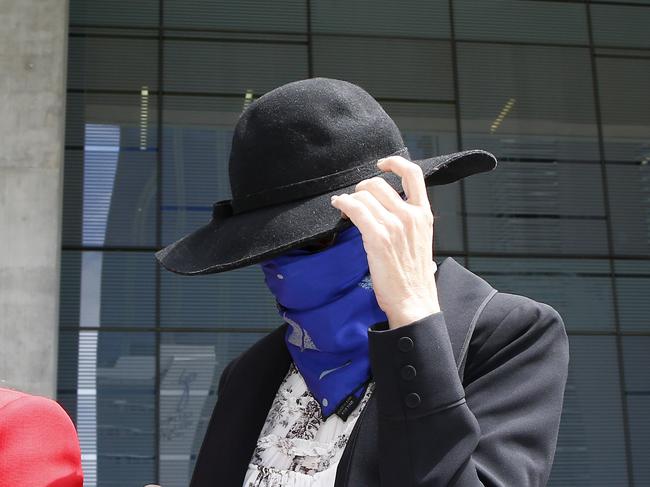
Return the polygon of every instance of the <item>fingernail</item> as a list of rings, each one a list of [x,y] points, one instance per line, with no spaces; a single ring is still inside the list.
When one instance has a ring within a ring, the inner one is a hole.
[[[383,163],[385,159],[383,158],[379,159],[377,162],[377,166],[379,166]]]

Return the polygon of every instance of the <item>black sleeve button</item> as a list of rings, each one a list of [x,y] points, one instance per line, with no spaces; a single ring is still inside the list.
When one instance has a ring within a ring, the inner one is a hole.
[[[409,381],[415,378],[417,372],[414,366],[410,365],[405,365],[400,371],[402,379]]]
[[[421,402],[421,398],[418,394],[413,392],[414,393],[409,393],[405,398],[405,402],[407,406],[407,407],[412,408],[419,406]]]
[[[413,349],[414,345],[413,341],[410,337],[404,336],[405,337],[401,337],[398,341],[398,346],[399,350],[403,352],[407,352]]]

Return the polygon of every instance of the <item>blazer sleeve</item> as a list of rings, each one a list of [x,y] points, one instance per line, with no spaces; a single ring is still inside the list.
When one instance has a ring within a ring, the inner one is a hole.
[[[471,487],[512,487],[545,486],[550,474],[557,441],[569,360],[568,339],[561,316],[549,305],[519,295],[521,299],[503,315],[477,330],[481,343],[475,342],[467,363],[464,384],[460,380],[445,322],[444,311],[434,313],[403,327],[389,330],[386,322],[378,323],[368,331],[372,372],[375,380],[379,414],[378,435],[381,487],[439,487],[448,486]]]
[[[28,486],[33,487],[82,487],[83,483],[80,448],[77,433],[73,423],[67,413],[57,402],[44,397],[28,395],[22,395],[0,409],[0,487]]]

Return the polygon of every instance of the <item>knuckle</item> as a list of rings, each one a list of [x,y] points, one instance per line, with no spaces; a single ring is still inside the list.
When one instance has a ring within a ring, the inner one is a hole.
[[[337,201],[338,202],[348,207],[355,204],[356,202],[353,194],[343,193],[338,196]]]
[[[398,232],[404,229],[404,224],[402,220],[400,218],[396,217],[391,217],[385,222],[385,226],[391,230],[392,231],[394,231]]]
[[[388,191],[393,190],[393,189],[389,183],[384,179],[380,177],[376,177],[372,178],[371,183],[372,187],[380,191]]]
[[[406,222],[414,222],[418,217],[418,209],[412,205],[406,205],[401,207],[400,215],[401,219]]]
[[[378,230],[377,236],[377,240],[379,244],[385,247],[386,247],[391,245],[391,240],[390,231],[387,229],[379,231]]]
[[[359,189],[361,190],[356,191],[355,196],[363,200],[366,200],[371,194],[368,190],[364,189]]]
[[[369,180],[368,179],[364,179],[355,185],[355,191],[357,192],[366,187],[367,185]]]
[[[385,183],[384,179],[377,176],[375,176],[366,180],[365,180],[367,185],[373,187],[379,187],[383,185],[383,183]]]
[[[413,216],[413,205],[409,205],[404,202],[406,204],[401,204],[396,207],[392,209],[393,214],[402,222],[408,222]]]
[[[430,209],[425,209],[425,220],[429,226],[432,226],[434,222],[434,216]]]

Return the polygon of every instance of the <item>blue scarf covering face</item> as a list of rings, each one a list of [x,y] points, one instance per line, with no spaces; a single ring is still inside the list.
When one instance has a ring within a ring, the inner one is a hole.
[[[334,244],[321,251],[313,253],[305,250],[292,250],[260,264],[265,274],[265,282],[275,296],[280,315],[289,325],[285,338],[287,348],[312,395],[318,400],[324,419],[335,412],[345,420],[361,398],[370,379],[370,365],[368,343],[368,328],[377,323],[388,319],[377,303],[370,277],[367,257],[360,232],[355,225],[338,233]]]

